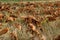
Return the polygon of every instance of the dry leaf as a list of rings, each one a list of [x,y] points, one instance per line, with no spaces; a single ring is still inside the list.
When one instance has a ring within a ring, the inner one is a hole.
[[[10,33],[11,39],[12,40],[18,40],[17,36],[15,31],[12,33]]]
[[[3,28],[5,29],[0,30],[0,35],[2,35],[8,32],[8,28]]]

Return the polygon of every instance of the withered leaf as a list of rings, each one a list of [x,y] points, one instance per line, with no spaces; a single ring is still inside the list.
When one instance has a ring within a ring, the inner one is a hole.
[[[11,39],[12,40],[18,40],[16,35],[14,33],[10,33]]]
[[[5,29],[0,30],[0,35],[2,35],[8,32],[8,28],[3,28]]]

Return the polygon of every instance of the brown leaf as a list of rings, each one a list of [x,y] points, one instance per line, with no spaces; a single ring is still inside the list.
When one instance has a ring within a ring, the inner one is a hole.
[[[15,18],[11,17],[8,17],[6,21],[6,22],[11,21],[15,21]]]
[[[1,21],[4,16],[1,12],[0,17],[0,19]]]
[[[29,23],[29,26],[33,31],[37,29],[36,28],[32,23]]]
[[[18,40],[17,35],[16,37],[15,33],[10,33],[11,39],[12,40]]]
[[[8,32],[8,28],[5,28],[0,31],[0,35],[2,35]]]
[[[21,25],[17,23],[14,24],[14,25],[17,29],[21,30]]]

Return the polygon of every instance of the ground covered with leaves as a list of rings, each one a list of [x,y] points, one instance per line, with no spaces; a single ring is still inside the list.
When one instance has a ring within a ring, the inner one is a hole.
[[[0,40],[60,40],[60,1],[55,1],[57,2],[22,2],[12,3],[8,3],[0,2]]]

